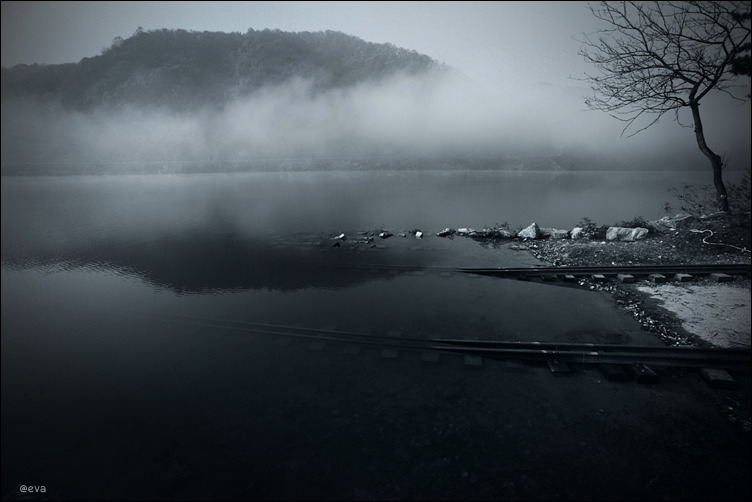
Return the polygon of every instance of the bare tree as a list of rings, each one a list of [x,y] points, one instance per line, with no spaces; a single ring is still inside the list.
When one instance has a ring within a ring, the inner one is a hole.
[[[585,75],[594,95],[585,101],[590,109],[605,111],[626,123],[621,135],[632,136],[654,125],[665,113],[674,112],[675,120],[681,125],[679,111],[688,107],[691,111],[696,141],[701,152],[710,160],[719,209],[725,212],[729,210],[728,196],[722,177],[724,162],[706,143],[700,111],[700,101],[712,91],[722,92],[734,99],[745,101],[749,96],[747,73],[738,70],[740,60],[744,61],[750,48],[750,1],[667,1],[645,2],[623,1],[603,1],[588,5],[594,16],[609,26],[581,39],[580,55],[600,70],[600,75]]]

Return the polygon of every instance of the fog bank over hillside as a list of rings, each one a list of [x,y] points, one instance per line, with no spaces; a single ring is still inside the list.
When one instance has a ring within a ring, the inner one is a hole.
[[[246,97],[234,99],[222,107],[196,106],[185,112],[129,105],[86,112],[65,110],[57,105],[43,105],[29,101],[8,103],[3,108],[3,161],[75,161],[242,160],[268,157],[354,155],[524,154],[534,151],[551,151],[555,141],[545,123],[522,106],[499,106],[477,92],[472,83],[458,76],[394,76],[378,83],[363,83],[347,88],[315,92],[312,81],[296,78],[278,86],[268,86]]]
[[[220,163],[250,164],[259,159],[312,159],[345,158],[505,158],[492,169],[528,164],[513,159],[545,156],[565,169],[710,170],[710,164],[697,147],[689,110],[680,110],[681,127],[670,114],[634,137],[621,137],[623,123],[605,113],[587,109],[586,100],[593,92],[582,78],[595,69],[580,56],[579,34],[596,33],[603,27],[584,2],[380,2],[348,3],[286,2],[190,3],[134,2],[76,3],[3,2],[2,154],[3,174],[13,162],[131,163],[200,162],[222,169]],[[702,115],[707,144],[724,159],[730,170],[748,169],[751,155],[752,119],[749,104],[712,92],[703,98]],[[646,126],[654,116],[648,115],[630,131]]]
[[[67,110],[58,105],[29,100],[4,102],[2,110],[2,162],[106,162],[211,161],[239,162],[265,158],[367,156],[523,156],[553,155],[575,149],[623,158],[629,152],[662,157],[660,147],[677,159],[694,159],[703,164],[690,131],[670,122],[676,141],[652,146],[649,134],[628,140],[614,137],[607,141],[604,129],[614,131],[613,124],[605,123],[602,116],[590,115],[593,120],[583,120],[583,114],[554,105],[558,97],[541,88],[538,98],[515,101],[514,93],[482,91],[477,84],[455,73],[401,75],[349,87],[317,91],[310,80],[295,77],[282,85],[267,86],[245,97],[237,98],[218,108],[196,104],[184,112],[130,104],[97,109],[87,112]],[[635,143],[645,147],[634,150]]]

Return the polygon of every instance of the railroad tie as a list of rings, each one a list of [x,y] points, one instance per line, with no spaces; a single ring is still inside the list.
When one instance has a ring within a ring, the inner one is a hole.
[[[565,362],[557,360],[551,360],[547,360],[550,371],[555,374],[568,374],[572,372],[571,368]]]
[[[700,373],[703,378],[712,388],[721,389],[737,389],[737,382],[728,372],[722,369],[708,368],[701,368]]]
[[[624,381],[629,379],[629,375],[620,364],[612,363],[599,363],[598,366],[599,370],[603,373],[607,380],[612,381]]]
[[[474,367],[481,367],[483,363],[482,364],[482,359],[481,357],[465,355],[464,358],[464,362],[465,366]]]
[[[627,366],[629,372],[638,383],[645,384],[649,384],[656,383],[658,379],[657,374],[651,369],[647,366],[642,363],[638,363]]]
[[[717,282],[728,282],[733,280],[733,277],[727,274],[721,273],[713,273],[709,275],[711,276],[710,277]]]

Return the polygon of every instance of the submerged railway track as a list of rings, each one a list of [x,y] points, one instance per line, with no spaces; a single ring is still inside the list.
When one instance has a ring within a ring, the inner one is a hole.
[[[507,267],[477,267],[471,268],[451,267],[415,266],[406,265],[311,262],[302,261],[295,264],[338,270],[358,270],[376,272],[390,272],[395,274],[414,273],[439,273],[445,275],[460,273],[489,276],[509,279],[569,283],[584,279],[599,282],[612,279],[621,282],[632,282],[642,278],[654,282],[667,282],[673,280],[684,282],[703,277],[709,277],[719,282],[731,280],[735,277],[752,277],[752,264],[710,264],[688,265],[627,265],[559,266]]]
[[[335,343],[408,351],[449,353],[482,358],[564,365],[568,363],[595,365],[655,366],[689,368],[709,368],[748,373],[751,361],[749,348],[700,348],[684,346],[642,346],[610,344],[534,342],[405,337],[272,324],[201,317],[160,314],[146,314],[154,320],[206,328],[220,332],[233,332],[241,334],[304,340],[312,342]]]
[[[619,375],[631,373],[638,382],[655,382],[651,367],[694,368],[703,371],[728,371],[748,375],[752,364],[750,348],[704,348],[688,346],[644,346],[613,344],[535,342],[447,338],[419,338],[365,333],[203,317],[148,313],[139,313],[153,320],[205,328],[211,332],[232,332],[245,335],[304,340],[322,346],[328,343],[402,351],[457,354],[468,357],[547,364],[553,372],[567,371],[567,364],[595,365],[603,371],[609,379],[621,379]],[[468,268],[435,268],[367,266],[361,268],[395,270],[404,272],[413,271],[455,272],[529,281],[542,281],[571,285],[590,280],[597,282],[616,280],[623,283],[643,278],[654,282],[685,281],[706,276],[720,282],[751,275],[751,265],[727,264],[705,265],[598,266],[586,267]]]

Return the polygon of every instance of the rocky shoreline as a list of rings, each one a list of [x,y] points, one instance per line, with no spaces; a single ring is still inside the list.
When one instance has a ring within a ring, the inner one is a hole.
[[[585,226],[574,227],[571,231],[540,227],[535,223],[515,233],[503,228],[485,229],[478,231],[471,229],[446,229],[436,235],[443,236],[464,236],[483,242],[492,242],[497,245],[506,241],[511,249],[528,250],[537,258],[556,266],[705,264],[713,263],[736,264],[750,264],[750,213],[735,214],[718,214],[703,218],[696,218],[687,214],[681,214],[648,222],[637,219],[634,225],[599,226],[588,220]]]
[[[647,222],[639,218],[611,226],[597,225],[587,218],[571,230],[541,227],[536,222],[515,231],[506,225],[480,229],[466,228],[446,228],[435,233],[418,229],[389,231],[382,229],[359,232],[350,238],[343,233],[329,237],[332,247],[346,246],[354,250],[369,248],[386,249],[390,238],[435,239],[470,239],[489,249],[507,249],[514,252],[529,253],[535,260],[555,267],[668,265],[751,264],[751,213],[719,213],[705,217],[695,217],[688,214],[679,214]],[[697,319],[717,319],[717,326],[734,331],[733,344],[742,339],[749,345],[749,316],[724,319],[728,312],[721,308],[728,302],[742,303],[746,312],[750,310],[750,276],[736,276],[733,281],[722,284],[700,275],[687,284],[666,285],[669,294],[660,286],[644,280],[629,284],[597,282],[581,279],[578,286],[610,293],[618,307],[631,313],[644,328],[669,345],[717,346],[717,333],[704,334],[699,326],[692,330],[692,322],[682,315],[689,309]],[[744,290],[748,293],[739,299],[738,291],[732,294],[732,290]]]
[[[713,264],[750,264],[750,213],[735,214],[718,214],[703,218],[682,214],[649,222],[639,221],[634,222],[645,226],[598,226],[587,220],[588,225],[574,228],[570,231],[540,227],[535,223],[515,233],[504,227],[478,230],[463,228],[455,230],[448,228],[436,234],[441,237],[453,238],[457,236],[474,239],[484,245],[505,246],[509,249],[529,252],[536,258],[553,266],[680,265]],[[714,346],[716,333],[705,334],[697,330],[687,329],[688,321],[684,312],[692,311],[697,318],[705,320],[726,315],[725,311],[713,307],[723,303],[723,288],[735,288],[750,291],[750,277],[738,277],[733,281],[722,285],[707,278],[696,278],[678,300],[675,288],[670,296],[651,283],[621,284],[604,284],[586,280],[580,280],[580,286],[610,293],[619,307],[631,313],[642,326],[668,345]],[[717,324],[746,334],[746,345],[749,346],[749,316],[736,319],[719,318]],[[752,303],[748,294],[742,295],[745,312]],[[701,292],[714,288],[712,301],[707,300]],[[740,301],[737,293],[733,301]]]
[[[658,220],[676,223],[669,226],[656,225],[644,238],[632,241],[584,240],[542,240],[523,243],[535,257],[556,266],[640,265],[750,264],[750,214],[722,215],[701,219],[683,215],[670,219]],[[648,330],[668,345],[718,346],[718,332],[708,332],[707,326],[700,326],[701,322],[719,327],[722,331],[741,333],[744,345],[750,346],[749,310],[752,303],[750,297],[751,285],[749,277],[737,277],[731,282],[720,284],[708,278],[697,278],[690,284],[659,286],[650,283],[622,284],[609,284],[589,283],[586,288],[605,290],[612,294],[618,306],[628,311]],[[739,309],[734,319],[730,317],[725,304],[733,301]]]

